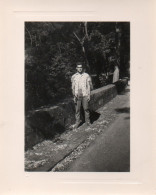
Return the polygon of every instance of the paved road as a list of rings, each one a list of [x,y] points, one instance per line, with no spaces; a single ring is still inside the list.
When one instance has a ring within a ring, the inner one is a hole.
[[[108,129],[108,130],[99,136],[84,152],[80,157],[72,163],[70,167],[65,171],[72,172],[126,172],[130,171],[130,120],[129,105],[129,101],[127,101],[126,105],[124,105],[117,110],[119,112],[119,116],[117,118],[113,123]]]
[[[56,140],[46,140],[34,146],[32,150],[28,150],[25,154],[25,170],[28,171],[94,171],[125,171],[129,170],[129,102],[129,86],[122,94],[118,95],[102,107],[97,110],[96,112],[92,112],[92,125],[88,127],[82,125],[78,129],[66,131],[57,137]]]

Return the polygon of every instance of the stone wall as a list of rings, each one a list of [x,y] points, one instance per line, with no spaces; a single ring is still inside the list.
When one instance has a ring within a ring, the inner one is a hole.
[[[31,147],[40,142],[46,139],[51,139],[58,134],[59,134],[70,128],[71,125],[75,123],[75,106],[73,100],[69,100],[65,102],[52,107],[36,110],[32,112],[27,116],[26,115],[25,124],[25,149],[31,148]],[[117,90],[115,85],[109,85],[92,91],[91,94],[91,99],[89,104],[90,110],[95,111],[99,108],[101,107],[117,95]]]

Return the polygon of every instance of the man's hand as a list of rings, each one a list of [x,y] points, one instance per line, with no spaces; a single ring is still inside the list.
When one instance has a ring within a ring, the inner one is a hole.
[[[87,96],[87,100],[89,103],[90,99],[90,96]]]
[[[77,97],[75,95],[73,99],[74,101],[75,104],[77,101]]]

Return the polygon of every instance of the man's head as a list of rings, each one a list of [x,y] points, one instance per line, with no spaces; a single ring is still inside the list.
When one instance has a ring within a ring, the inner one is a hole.
[[[83,67],[82,63],[77,63],[76,68],[77,72],[82,73],[83,71]]]

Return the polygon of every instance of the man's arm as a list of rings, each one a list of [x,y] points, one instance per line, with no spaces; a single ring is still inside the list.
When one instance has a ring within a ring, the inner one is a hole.
[[[72,88],[72,93],[74,97],[75,94],[75,87],[74,78],[74,74],[71,78]]]
[[[76,99],[78,95],[77,92],[76,87],[77,89],[76,84],[77,86],[77,82],[76,78],[77,74],[74,74],[72,77],[71,82],[72,80],[72,92],[74,97],[75,95]]]
[[[93,85],[92,84],[91,77],[88,75],[87,83],[88,87],[88,101],[90,101],[90,95],[92,89],[93,91]]]
[[[76,104],[77,98],[75,94],[75,83],[74,76],[75,78],[74,74],[71,79],[72,85],[72,93],[74,97],[73,99]]]
[[[90,91],[94,89],[93,88],[91,77],[89,75],[88,82],[90,87]]]

